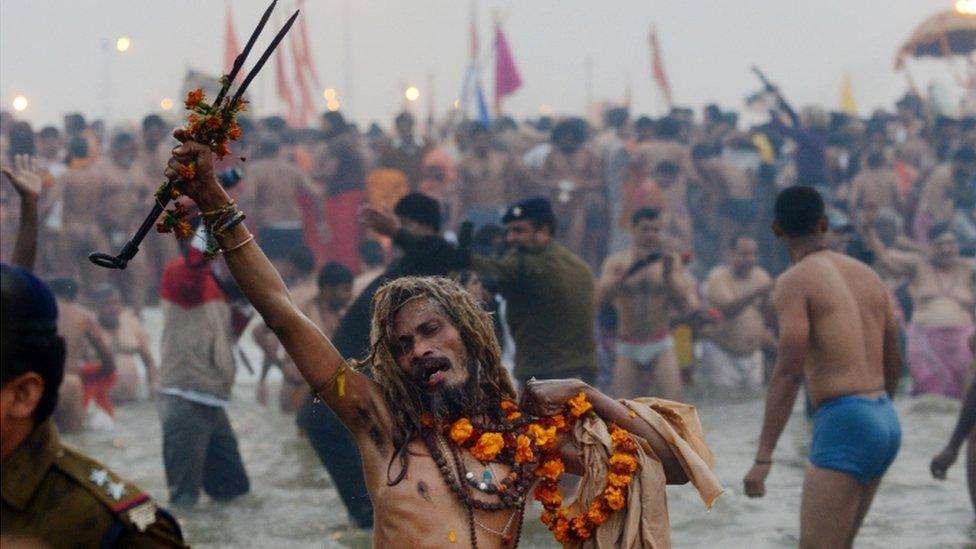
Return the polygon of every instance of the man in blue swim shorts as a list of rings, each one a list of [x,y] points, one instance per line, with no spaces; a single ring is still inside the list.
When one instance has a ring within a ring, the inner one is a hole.
[[[784,189],[776,199],[773,231],[788,247],[793,266],[779,277],[772,292],[780,328],[777,363],[769,383],[765,415],[754,466],[743,479],[747,496],[762,497],[772,462],[772,453],[792,411],[801,383],[804,378],[815,410],[810,463],[804,481],[801,508],[800,547],[809,548],[851,547],[883,475],[896,457],[901,437],[899,422],[892,403],[901,369],[897,329],[887,291],[876,274],[863,263],[827,249],[822,239],[827,229],[823,200],[814,188],[800,186]]]

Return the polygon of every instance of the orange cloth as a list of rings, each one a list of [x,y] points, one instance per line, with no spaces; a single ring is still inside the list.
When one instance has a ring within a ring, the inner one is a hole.
[[[372,206],[385,211],[392,211],[398,200],[410,192],[409,182],[404,172],[394,169],[379,168],[372,171],[367,175],[366,181],[367,199]]]
[[[110,399],[109,392],[116,382],[118,375],[114,372],[106,376],[101,376],[102,364],[97,362],[87,362],[82,365],[80,375],[83,387],[83,406],[87,408],[88,403],[93,400],[96,404],[107,412],[110,416],[114,417],[114,408]]]
[[[662,465],[647,442],[635,436],[639,443],[638,454],[639,468],[633,479],[628,491],[626,507],[610,516],[587,541],[563,545],[575,548],[671,548],[665,473]],[[669,445],[692,484],[698,491],[706,507],[710,509],[713,503],[724,491],[712,470],[714,458],[704,439],[703,431],[695,408],[691,405],[654,398],[641,398],[621,401],[633,414],[656,430]],[[581,456],[585,470],[576,498],[570,505],[570,517],[576,516],[592,502],[604,490],[608,470],[607,461],[612,454],[612,442],[606,425],[600,418],[590,417],[575,424],[572,434]]]

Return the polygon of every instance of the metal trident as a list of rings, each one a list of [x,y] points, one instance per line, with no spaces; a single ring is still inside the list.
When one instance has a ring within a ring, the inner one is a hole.
[[[139,252],[139,246],[151,229],[171,199],[171,189],[179,180],[168,180],[157,194],[154,206],[133,236],[125,244],[118,255],[99,252],[91,252],[87,258],[98,267],[124,270],[128,262]],[[212,105],[217,109],[225,98],[242,67],[256,40],[261,33],[276,5],[277,0],[273,0],[262,16],[258,24],[250,36],[243,50],[235,59],[231,70],[223,80],[221,89]],[[279,31],[253,68],[247,75],[230,100],[225,104],[232,107],[241,98],[249,85],[287,33],[300,13],[297,9]]]

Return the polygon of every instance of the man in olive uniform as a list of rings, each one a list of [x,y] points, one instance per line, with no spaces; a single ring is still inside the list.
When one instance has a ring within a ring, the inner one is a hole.
[[[58,390],[63,377],[65,348],[63,339],[56,333],[57,307],[49,288],[27,270],[2,264],[0,270],[0,355],[0,469],[2,473],[0,545],[19,540],[45,543],[58,547],[185,547],[179,525],[172,516],[157,507],[147,495],[86,455],[63,445],[50,417],[57,403]]]

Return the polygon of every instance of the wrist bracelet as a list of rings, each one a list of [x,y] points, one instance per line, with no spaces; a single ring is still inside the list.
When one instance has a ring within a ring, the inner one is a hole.
[[[228,203],[218,208],[200,213],[201,217],[206,218],[213,217],[231,210],[236,206],[236,203],[232,198]]]
[[[772,463],[772,459],[767,459],[763,460],[759,459],[755,459],[754,462],[757,465],[771,465]]]
[[[348,369],[348,365],[344,360],[335,373],[324,383],[317,388],[312,388],[313,396],[321,399],[321,394],[335,383],[337,384],[337,394],[340,398],[345,396],[345,374]]]
[[[241,248],[249,243],[254,240],[254,234],[249,234],[247,238],[246,238],[241,242],[228,249],[222,249],[220,253],[227,254],[237,250]]]

